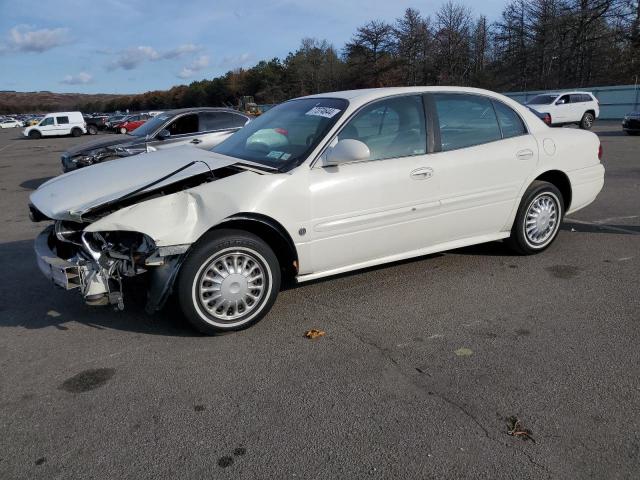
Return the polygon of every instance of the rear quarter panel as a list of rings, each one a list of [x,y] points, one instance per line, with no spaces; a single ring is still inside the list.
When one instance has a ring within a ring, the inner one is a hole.
[[[539,163],[535,178],[547,171],[554,170],[559,170],[567,175],[571,184],[572,194],[572,200],[567,213],[572,213],[592,202],[603,187],[604,181],[604,169],[598,157],[600,142],[596,134],[583,130],[567,128],[553,129],[549,128],[545,131],[538,132],[539,152]]]

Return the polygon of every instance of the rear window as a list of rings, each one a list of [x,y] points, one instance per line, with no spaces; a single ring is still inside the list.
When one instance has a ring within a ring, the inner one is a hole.
[[[56,121],[58,125],[67,124],[69,124],[69,120],[68,116],[59,116],[61,117],[56,117]]]
[[[495,101],[493,103],[502,133],[503,138],[510,138],[526,134],[526,129],[519,115],[509,107],[501,102]]]
[[[245,125],[248,119],[240,115],[228,112],[202,112],[199,114],[200,120],[200,131],[209,131],[239,128]]]
[[[502,139],[496,115],[492,103],[488,98],[476,95],[460,94],[436,94],[434,97],[439,121],[442,151],[447,151],[486,143]]]

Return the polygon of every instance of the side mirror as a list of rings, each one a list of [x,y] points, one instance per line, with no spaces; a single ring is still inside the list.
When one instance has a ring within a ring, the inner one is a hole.
[[[359,161],[368,160],[370,157],[370,149],[366,144],[358,140],[352,139],[339,140],[335,146],[328,151],[325,159],[324,164],[328,166],[336,166],[340,164]]]
[[[164,140],[172,135],[168,129],[162,129],[156,136],[156,138],[159,140]]]

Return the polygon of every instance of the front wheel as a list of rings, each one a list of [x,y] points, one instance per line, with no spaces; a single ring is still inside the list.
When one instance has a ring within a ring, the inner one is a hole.
[[[592,128],[595,118],[593,114],[589,112],[586,112],[583,116],[581,120],[579,125],[581,129],[589,130]]]
[[[125,127],[121,127],[120,129],[120,133],[122,134],[126,134],[127,133],[127,129]]]
[[[41,132],[37,130],[32,130],[31,132],[30,130],[28,137],[31,139],[40,139],[42,136]]]
[[[281,277],[279,263],[272,249],[260,238],[248,232],[226,229],[211,232],[193,246],[182,267],[177,282],[177,293],[180,306],[186,318],[196,329],[206,334],[215,334],[244,329],[257,322],[266,315],[275,301],[280,288]]]
[[[506,243],[516,252],[523,255],[529,255],[538,253],[548,248],[557,236],[564,212],[564,204],[562,194],[553,184],[542,181],[534,181],[525,193],[518,209],[510,237]]]

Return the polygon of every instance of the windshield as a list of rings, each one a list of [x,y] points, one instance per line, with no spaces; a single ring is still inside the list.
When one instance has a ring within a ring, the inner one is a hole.
[[[285,170],[304,161],[344,112],[349,102],[343,99],[321,98],[306,98],[287,102],[273,107],[213,149],[214,152],[236,158],[258,163],[281,170]]]
[[[145,137],[149,134],[153,133],[159,128],[168,120],[174,116],[169,114],[162,114],[158,115],[147,121],[139,127],[128,134],[139,137]]]
[[[537,95],[535,96],[527,102],[527,105],[545,105],[553,103],[553,101],[559,96],[557,95],[541,94],[543,95]]]

